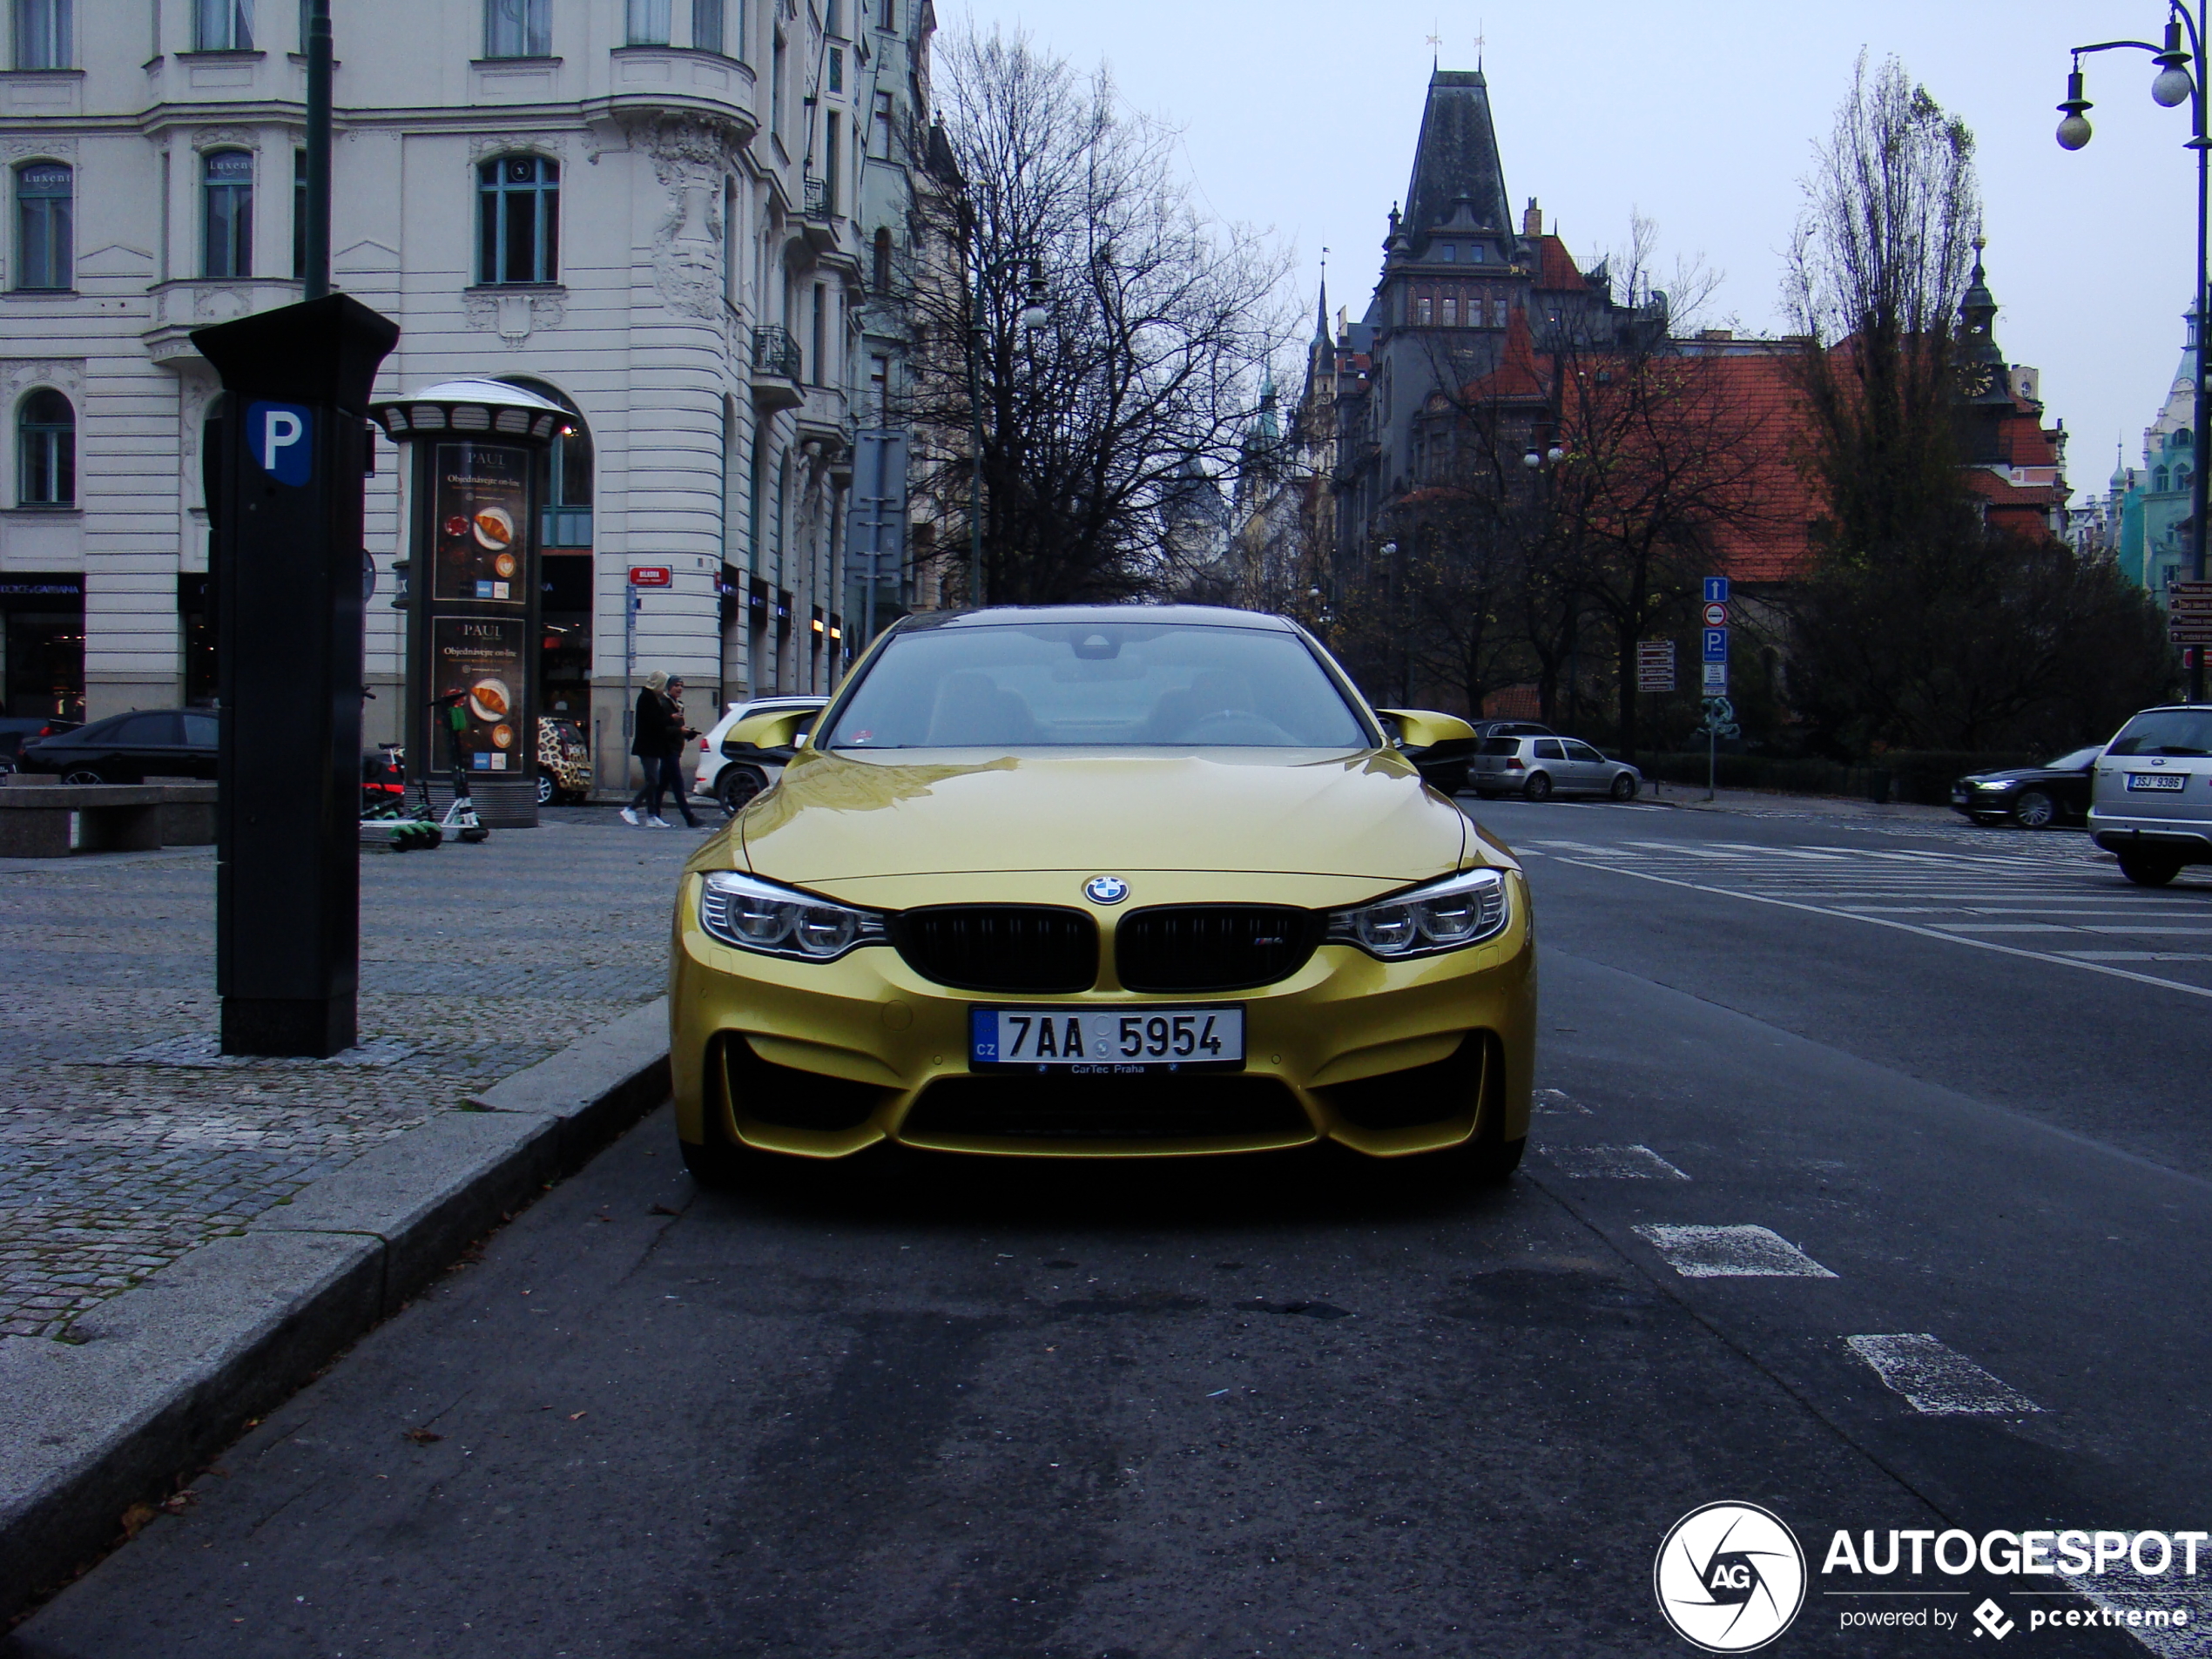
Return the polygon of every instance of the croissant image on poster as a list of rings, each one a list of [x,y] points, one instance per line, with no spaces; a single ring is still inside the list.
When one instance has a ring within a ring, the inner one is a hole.
[[[434,597],[437,599],[526,604],[526,509],[530,452],[517,446],[453,442],[435,446],[432,534],[435,551]]]
[[[531,728],[526,724],[524,661],[525,627],[522,619],[449,617],[435,618],[432,624],[432,697],[440,700],[459,692],[462,718],[456,725],[446,717],[442,701],[436,727],[444,730],[458,751],[437,757],[441,764],[456,760],[463,771],[494,773],[516,772],[523,769],[522,734]]]

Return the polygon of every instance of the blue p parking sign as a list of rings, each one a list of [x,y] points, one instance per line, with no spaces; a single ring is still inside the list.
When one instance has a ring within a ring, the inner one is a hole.
[[[307,483],[312,469],[312,412],[306,407],[274,402],[255,402],[248,406],[245,434],[254,462],[279,482],[296,489]]]

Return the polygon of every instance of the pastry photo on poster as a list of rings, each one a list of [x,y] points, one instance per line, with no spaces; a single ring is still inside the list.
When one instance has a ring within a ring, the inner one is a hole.
[[[456,764],[464,771],[498,773],[520,772],[523,766],[522,734],[525,729],[524,625],[521,619],[448,617],[434,618],[432,628],[432,695],[438,710],[433,730],[441,747],[454,745],[435,758],[439,764]],[[462,718],[457,724],[448,718],[448,698],[456,697]]]
[[[523,604],[526,602],[527,490],[531,453],[516,446],[460,442],[438,444],[435,454],[433,535],[436,550],[435,598]]]

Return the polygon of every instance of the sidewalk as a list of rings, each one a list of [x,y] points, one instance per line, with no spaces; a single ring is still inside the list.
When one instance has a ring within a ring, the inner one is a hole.
[[[672,882],[698,834],[630,829],[606,810],[563,810],[540,830],[496,833],[486,845],[362,857],[361,1046],[332,1061],[226,1060],[215,1054],[212,849],[10,863],[0,874],[0,1336],[64,1337],[84,1312],[211,1239],[233,1232],[374,1148],[661,995]]]

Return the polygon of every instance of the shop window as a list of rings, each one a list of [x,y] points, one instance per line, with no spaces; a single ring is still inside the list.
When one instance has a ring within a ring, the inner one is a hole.
[[[544,57],[551,55],[550,21],[551,0],[485,0],[485,56],[489,58]]]
[[[626,0],[626,44],[631,45],[668,45],[671,38],[671,0]]]
[[[25,71],[64,69],[71,65],[71,0],[12,0],[13,67]]]
[[[63,394],[51,388],[40,388],[30,393],[19,406],[17,419],[17,504],[32,508],[68,508],[76,505],[76,419],[72,406]]]
[[[486,160],[479,168],[480,247],[479,280],[483,284],[550,283],[557,280],[558,163],[539,156],[509,155]]]
[[[73,172],[67,165],[50,160],[24,162],[15,171],[17,221],[15,287],[19,290],[67,290],[73,282]]]
[[[253,51],[253,0],[193,0],[195,49],[201,51]]]
[[[253,210],[254,158],[249,152],[221,149],[203,157],[203,275],[211,278],[243,278],[252,275]]]
[[[7,715],[82,720],[84,639],[83,578],[80,573],[0,572],[0,700]]]

